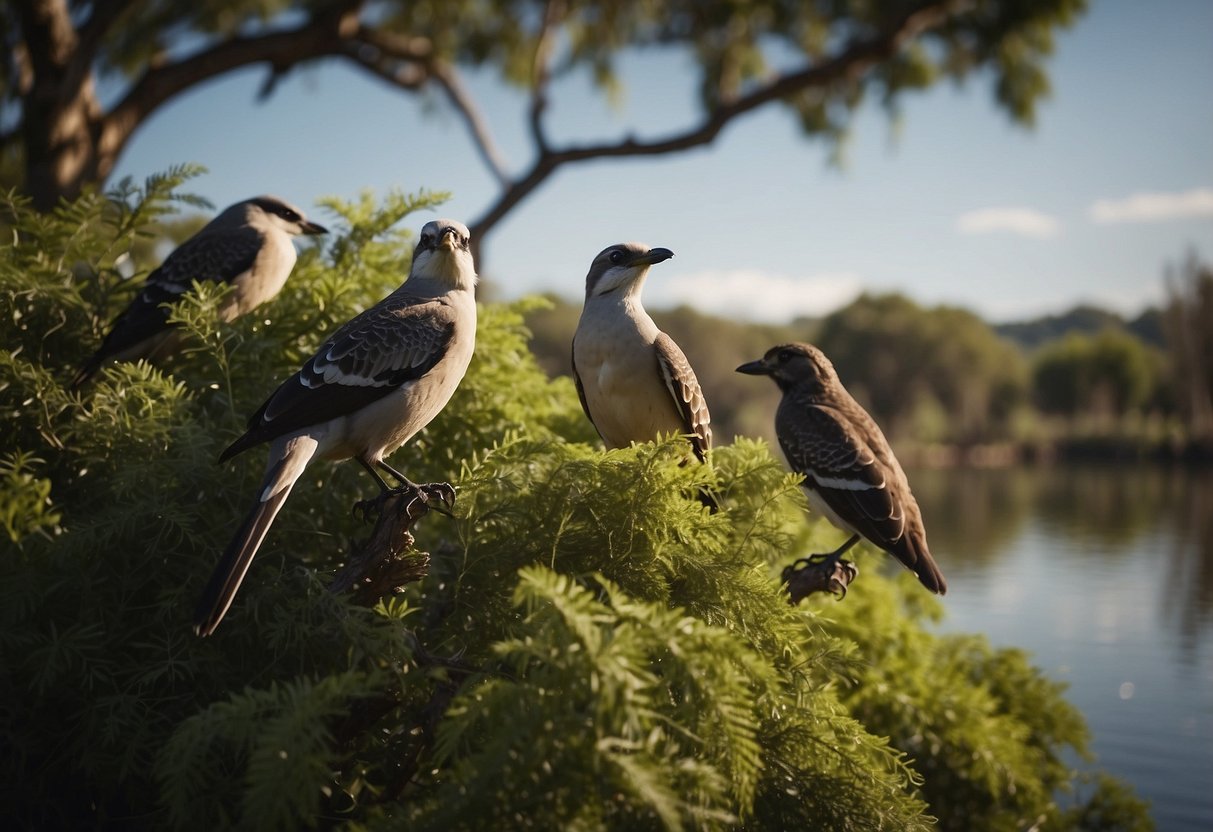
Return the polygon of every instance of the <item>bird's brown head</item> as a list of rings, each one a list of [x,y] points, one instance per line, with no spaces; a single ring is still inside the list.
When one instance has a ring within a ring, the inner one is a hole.
[[[453,285],[457,288],[469,290],[473,288],[477,278],[470,246],[470,232],[463,223],[450,219],[440,219],[428,222],[423,226],[417,245],[414,249],[410,280],[435,280]]]
[[[651,248],[644,244],[632,242],[609,246],[597,255],[592,262],[586,280],[586,299],[640,286],[647,275],[650,266],[672,258],[674,252],[665,248]]]
[[[796,388],[803,388],[813,393],[821,393],[838,384],[838,377],[831,362],[820,349],[805,343],[789,343],[773,347],[766,352],[762,358],[739,366],[737,372],[754,375],[768,375],[784,391]]]
[[[299,208],[280,198],[269,195],[262,195],[251,199],[232,207],[229,211],[240,210],[244,216],[251,221],[254,215],[262,222],[278,228],[292,235],[318,235],[328,233],[326,228],[308,220]]]

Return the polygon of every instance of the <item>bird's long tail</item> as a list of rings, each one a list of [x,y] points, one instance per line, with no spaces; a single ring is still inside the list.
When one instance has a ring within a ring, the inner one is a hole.
[[[196,609],[194,628],[198,636],[209,636],[214,632],[229,608],[261,543],[297,481],[316,451],[316,441],[310,437],[295,437],[280,445],[276,442],[271,448],[271,460],[261,485],[257,501],[228,545],[210,578]]]
[[[925,534],[914,541],[916,558],[915,562],[906,564],[917,576],[921,584],[935,594],[944,595],[947,590],[947,583],[942,573],[926,545]]]

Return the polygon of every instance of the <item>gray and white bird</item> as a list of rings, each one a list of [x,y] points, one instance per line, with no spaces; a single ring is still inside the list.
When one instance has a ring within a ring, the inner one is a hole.
[[[772,347],[761,359],[738,366],[737,372],[771,377],[783,393],[775,418],[777,438],[792,469],[802,474],[810,506],[852,537],[827,557],[834,564],[862,537],[896,558],[914,573],[927,589],[938,594],[946,593],[946,581],[929,551],[921,513],[904,472],[879,426],[843,387],[831,362],[819,349],[808,344],[794,343]],[[811,561],[804,557],[796,563]]]
[[[223,283],[233,286],[217,312],[223,321],[231,321],[277,295],[291,273],[298,255],[291,238],[300,235],[315,235],[328,233],[324,226],[308,221],[301,210],[275,196],[259,196],[230,206],[172,252],[161,265],[150,274],[138,294],[115,321],[99,349],[88,359],[73,379],[73,388],[90,379],[107,361],[155,360],[174,351],[179,341],[179,330],[168,322],[169,306],[177,302],[191,287],[193,281]]]
[[[454,494],[448,485],[434,492],[416,484],[385,462],[384,458],[424,428],[446,405],[466,372],[474,350],[476,326],[475,272],[468,229],[458,221],[434,220],[423,227],[407,280],[388,297],[340,327],[294,375],[284,382],[249,420],[247,431],[221,454],[220,463],[255,445],[270,442],[268,465],[255,503],[222,556],[205,589],[195,615],[195,632],[211,635],[227,611],[263,539],[298,478],[313,459],[355,459],[377,480],[382,496],[392,491],[375,468],[388,473],[401,484],[399,490],[428,501],[434,495],[449,503]]]
[[[610,245],[595,257],[587,274],[585,302],[572,343],[573,375],[583,409],[608,448],[619,448],[656,439],[659,433],[687,435],[695,456],[702,462],[711,446],[710,414],[695,374],[680,347],[658,327],[642,306],[641,292],[651,266],[674,257],[672,251],[636,243]],[[713,504],[704,494],[704,503]]]

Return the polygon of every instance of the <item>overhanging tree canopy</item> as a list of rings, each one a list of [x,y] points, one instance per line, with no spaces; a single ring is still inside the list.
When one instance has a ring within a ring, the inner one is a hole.
[[[870,94],[895,109],[904,93],[946,78],[963,79],[981,70],[993,80],[996,98],[1015,120],[1031,124],[1036,101],[1049,90],[1043,63],[1052,50],[1054,29],[1071,24],[1085,8],[1087,0],[753,0],[620,0],[613,2],[546,0],[371,2],[364,0],[255,0],[184,2],[177,0],[3,0],[0,11],[6,57],[0,70],[5,115],[0,132],[0,153],[9,166],[19,165],[25,189],[44,211],[90,182],[104,182],[139,125],[175,96],[231,71],[255,65],[267,68],[260,96],[269,97],[282,77],[303,64],[337,57],[411,95],[436,88],[461,118],[498,186],[497,194],[470,227],[478,242],[510,211],[564,165],[595,159],[672,153],[711,143],[734,119],[776,103],[796,111],[806,135],[837,141],[858,104]],[[588,67],[603,92],[616,85],[615,64],[629,47],[688,51],[697,58],[700,119],[669,135],[564,145],[552,142],[545,127],[551,85]],[[487,67],[531,94],[526,113],[533,154],[520,168],[509,164],[495,142],[493,126],[462,80],[462,70]],[[118,87],[111,103],[102,103],[96,87],[102,76]]]

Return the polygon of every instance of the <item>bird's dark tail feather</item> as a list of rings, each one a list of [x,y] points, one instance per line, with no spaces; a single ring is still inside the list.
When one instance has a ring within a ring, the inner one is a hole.
[[[947,590],[947,583],[941,571],[923,541],[921,545],[917,547],[917,561],[910,567],[916,574],[920,582],[931,592],[941,595],[945,595]]]
[[[207,584],[196,610],[194,629],[199,636],[209,636],[215,631],[231,604],[260,545],[279,511],[290,493],[293,483],[289,483],[267,500],[256,503],[227,547]]]

